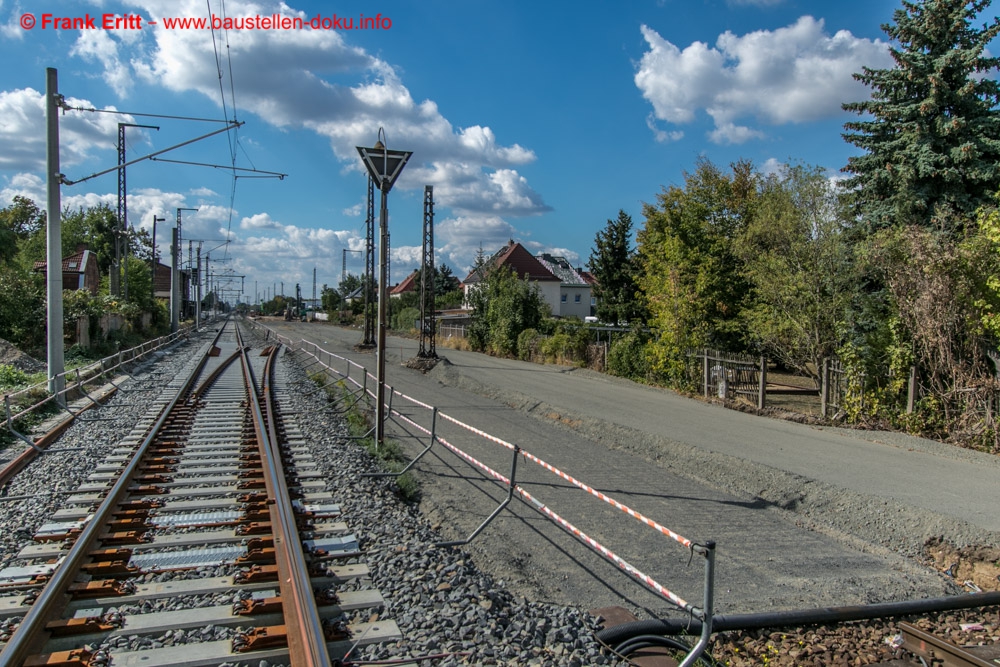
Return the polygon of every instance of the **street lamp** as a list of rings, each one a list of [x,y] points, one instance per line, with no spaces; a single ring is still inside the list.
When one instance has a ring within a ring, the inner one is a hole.
[[[380,208],[379,273],[378,289],[377,340],[376,348],[377,362],[376,429],[376,444],[382,445],[384,438],[385,360],[385,345],[387,302],[388,224],[387,195],[413,152],[387,149],[384,130],[380,128],[375,146],[371,148],[356,147],[371,178],[381,193]]]

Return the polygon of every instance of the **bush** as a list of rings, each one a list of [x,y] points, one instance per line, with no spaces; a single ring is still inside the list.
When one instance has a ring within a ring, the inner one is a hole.
[[[540,336],[539,332],[533,328],[529,328],[520,333],[517,340],[517,353],[518,359],[525,361],[531,361],[538,351],[538,347]]]
[[[647,381],[651,370],[646,348],[648,340],[647,334],[634,330],[612,342],[608,351],[607,368],[609,374],[638,381]]]
[[[7,389],[29,384],[29,375],[13,366],[5,364],[0,364],[0,387]]]
[[[419,319],[420,313],[418,309],[413,307],[406,307],[399,311],[392,319],[392,329],[402,331],[409,331],[415,328],[414,325],[415,321]]]

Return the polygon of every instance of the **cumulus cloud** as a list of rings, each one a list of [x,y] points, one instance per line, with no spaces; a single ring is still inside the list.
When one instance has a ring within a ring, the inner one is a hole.
[[[46,132],[45,105],[44,93],[28,88],[0,92],[0,118],[4,119],[0,126],[0,169],[7,171],[44,172]],[[109,157],[115,155],[118,122],[135,122],[131,116],[70,111],[59,116],[61,167],[73,166],[82,162],[98,150],[108,151]],[[95,108],[91,101],[70,97],[66,101],[69,106],[81,108]]]
[[[101,30],[82,30],[76,42],[71,50],[70,55],[78,56],[91,63],[99,63],[103,69],[103,79],[116,93],[120,97],[124,97],[130,88],[133,80],[130,68],[119,57],[118,41],[111,37],[111,31]]]
[[[12,203],[15,196],[21,196],[33,200],[39,207],[44,208],[46,199],[46,184],[38,175],[30,173],[18,173],[8,179],[6,184],[0,191],[0,208],[5,207]]]
[[[443,116],[433,100],[415,101],[392,65],[346,42],[338,30],[229,31],[225,77],[230,68],[239,94],[238,105],[277,127],[310,129],[329,141],[333,153],[352,170],[363,171],[354,146],[374,144],[378,127],[389,128],[386,145],[415,152],[396,188],[418,188],[431,181],[438,187],[462,190],[466,211],[490,211],[512,216],[537,214],[550,210],[515,169],[536,159],[533,151],[518,144],[502,144],[490,127],[478,124],[457,128]],[[105,79],[115,80],[120,63],[128,61],[135,77],[177,92],[196,91],[220,105],[219,77],[212,42],[195,30],[158,30],[149,32],[148,43],[132,45],[127,55],[117,35],[106,35],[104,41],[77,45],[77,54],[103,64]],[[128,0],[155,20],[167,16],[206,16],[206,6],[202,0]],[[229,16],[269,15],[275,13],[309,19],[306,13],[273,1],[232,0],[225,5]],[[443,164],[439,175],[460,177],[462,184],[418,179],[414,166]],[[476,203],[476,189],[467,187],[471,179],[484,186],[481,201]],[[105,59],[114,47],[119,51],[116,60]]]
[[[244,217],[240,223],[240,229],[281,229],[284,225],[272,219],[268,213],[259,213],[252,216]]]
[[[760,30],[740,36],[728,31],[719,36],[714,46],[696,41],[682,50],[645,25],[640,28],[649,48],[639,63],[634,80],[643,95],[652,105],[656,119],[677,125],[692,122],[700,110],[712,117],[716,128],[708,134],[711,140],[720,143],[739,143],[764,136],[762,132],[746,123],[750,119],[774,125],[810,121],[839,114],[843,102],[864,98],[869,92],[851,76],[864,67],[892,67],[887,44],[881,41],[858,38],[845,29],[829,36],[824,30],[824,22],[805,15],[792,25],[772,31]]]
[[[498,169],[492,172],[485,172],[476,165],[456,162],[441,161],[413,169],[409,177],[416,183],[435,183],[434,197],[437,203],[449,207],[459,215],[480,215],[487,214],[517,216],[534,215],[553,210],[515,169]]]

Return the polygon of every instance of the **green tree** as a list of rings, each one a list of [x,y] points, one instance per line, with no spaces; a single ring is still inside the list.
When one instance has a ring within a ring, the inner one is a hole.
[[[759,178],[748,161],[733,163],[730,173],[725,173],[706,159],[701,159],[694,173],[686,173],[684,187],[672,186],[658,195],[658,205],[645,204],[646,224],[638,234],[638,255],[643,270],[638,283],[646,296],[654,336],[647,348],[652,355],[651,370],[669,382],[682,383],[686,351],[692,348],[711,346],[737,350],[745,346],[741,312],[749,285],[739,260],[735,245],[753,214],[757,203]]]
[[[0,337],[9,341],[21,349],[33,352],[44,346],[45,336],[45,290],[42,276],[14,264],[0,265]]]
[[[821,169],[787,165],[781,173],[768,178],[764,184],[756,213],[743,232],[736,247],[746,277],[751,285],[751,297],[743,313],[748,341],[760,351],[790,367],[816,378],[823,358],[833,355],[841,343],[844,312],[850,302],[854,288],[853,254],[844,232],[845,222],[836,191]]]
[[[23,244],[34,235],[41,232],[44,237],[46,216],[44,211],[39,210],[32,200],[20,195],[15,195],[12,204],[0,210],[0,262],[9,262],[14,259]]]
[[[595,236],[595,245],[590,254],[589,267],[597,282],[594,288],[594,294],[597,298],[596,315],[601,322],[628,324],[645,319],[645,309],[639,293],[638,277],[640,266],[636,252],[632,245],[632,218],[623,210],[619,210],[617,219],[607,221],[606,227]]]
[[[854,77],[872,89],[870,100],[845,104],[844,108],[867,118],[845,124],[845,139],[865,152],[849,159],[844,171],[853,175],[843,183],[855,195],[857,209],[868,232],[898,224],[915,224],[941,228],[949,221],[961,225],[974,218],[977,208],[988,203],[1000,185],[1000,83],[994,78],[1000,59],[985,55],[988,44],[1000,33],[1000,17],[978,29],[972,25],[976,16],[990,6],[990,0],[904,0],[903,7],[894,12],[894,23],[881,26],[896,45],[891,52],[896,64],[892,69],[865,69]]]
[[[547,314],[547,308],[537,285],[517,278],[510,267],[486,267],[481,264],[481,256],[477,260],[480,264],[477,268],[484,277],[470,290],[469,303],[473,310],[466,337],[474,350],[485,351],[498,355],[510,355],[516,353],[518,337],[525,329],[537,329]]]
[[[106,203],[95,206],[64,212],[62,218],[62,248],[63,256],[73,253],[79,244],[86,244],[96,256],[99,270],[102,276],[108,276],[115,258],[115,238],[117,223],[117,214]]]
[[[459,288],[460,281],[453,273],[450,267],[445,264],[435,267],[435,276],[434,280],[435,288],[435,295],[441,295],[454,291]]]

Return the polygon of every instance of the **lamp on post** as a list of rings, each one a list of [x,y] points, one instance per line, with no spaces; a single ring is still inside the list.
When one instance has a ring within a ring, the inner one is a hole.
[[[377,356],[376,427],[376,444],[381,445],[384,440],[385,378],[385,343],[387,306],[388,224],[387,195],[413,152],[389,150],[386,146],[384,129],[380,128],[375,146],[371,148],[356,147],[371,178],[380,191],[379,266],[376,352]]]

